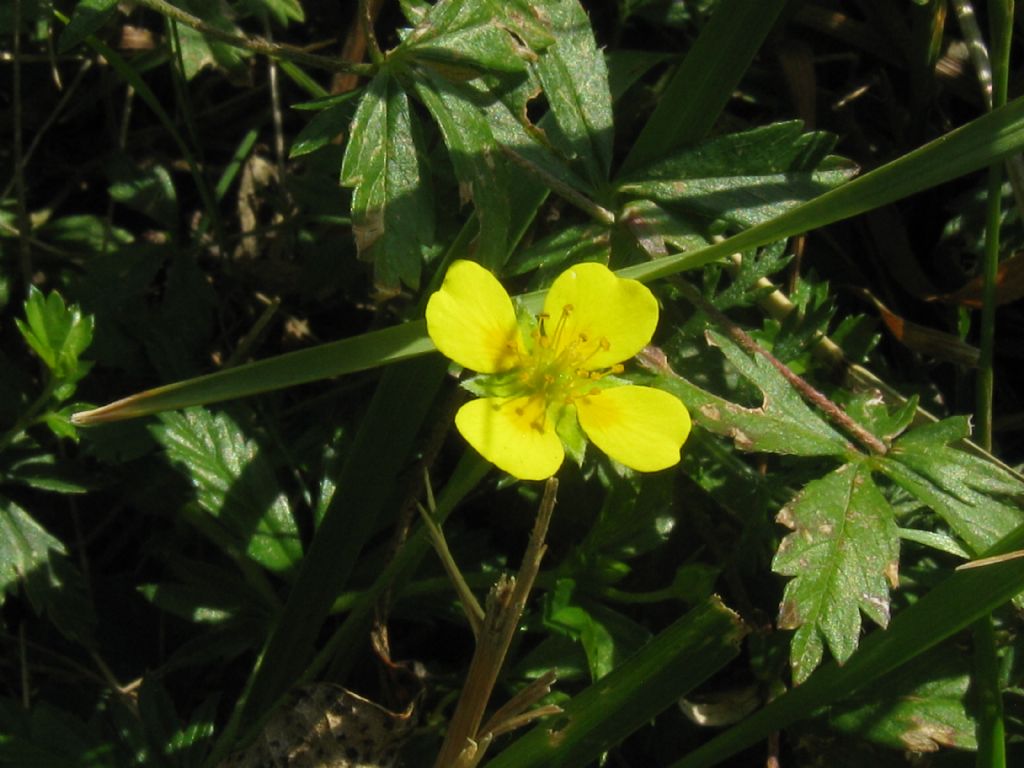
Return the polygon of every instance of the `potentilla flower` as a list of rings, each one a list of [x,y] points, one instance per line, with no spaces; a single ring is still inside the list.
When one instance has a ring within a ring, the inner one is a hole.
[[[621,279],[601,263],[584,263],[569,268],[555,280],[546,297],[543,312],[535,318],[520,318],[507,292],[490,272],[473,262],[461,260],[452,263],[439,290],[430,297],[426,311],[428,333],[439,350],[459,365],[485,375],[469,380],[466,388],[483,396],[462,406],[454,419],[461,434],[486,459],[517,478],[537,480],[553,476],[564,459],[566,445],[573,455],[582,456],[584,437],[621,464],[639,471],[656,471],[676,464],[691,425],[687,409],[675,396],[658,389],[630,384],[617,377],[625,362],[649,343],[658,322],[658,304],[650,290],[635,280]]]

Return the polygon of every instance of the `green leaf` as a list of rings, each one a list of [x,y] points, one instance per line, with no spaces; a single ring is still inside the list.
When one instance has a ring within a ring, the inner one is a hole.
[[[725,337],[708,331],[709,341],[720,347],[728,360],[742,376],[757,386],[765,394],[761,408],[747,408],[714,395],[696,386],[674,372],[665,360],[658,361],[651,354],[644,359],[645,365],[660,375],[656,385],[676,395],[687,405],[695,422],[711,432],[732,438],[740,450],[810,456],[847,456],[855,449],[845,438],[833,429],[805,403],[778,371],[761,355],[750,357]]]
[[[860,691],[883,684],[893,672],[1013,598],[1024,588],[1024,558],[997,562],[990,566],[955,572],[912,605],[896,614],[887,630],[872,633],[865,638],[858,651],[842,667],[834,662],[824,665],[805,682],[782,695],[742,722],[708,741],[667,768],[709,768],[799,721],[820,713],[821,709]],[[982,555],[992,556],[1020,549],[1024,544],[1023,525]]]
[[[832,728],[896,749],[917,753],[935,752],[942,746],[969,750],[976,749],[975,725],[966,708],[970,681],[967,662],[954,646],[946,644],[920,657],[886,677],[885,685],[866,691],[829,710],[829,722]]]
[[[457,89],[446,81],[430,73],[416,80],[416,93],[431,113],[441,132],[458,179],[463,202],[472,202],[479,228],[474,244],[475,259],[492,271],[499,271],[508,256],[510,219],[509,180],[504,159],[486,118],[479,108],[470,101],[473,92],[468,89]]]
[[[108,189],[109,196],[115,201],[151,218],[166,229],[173,230],[177,224],[178,210],[176,192],[172,178],[163,166],[155,165],[145,170],[139,169],[125,163],[116,165],[111,171],[112,182]]]
[[[0,599],[10,593],[33,572],[48,569],[52,553],[65,554],[65,546],[34,520],[32,516],[13,501],[0,497]]]
[[[244,0],[244,4],[249,6],[254,13],[258,14],[264,11],[269,13],[281,26],[287,26],[290,21],[305,22],[305,13],[299,0]]]
[[[185,510],[189,520],[233,557],[249,558],[275,572],[289,571],[301,560],[302,552],[297,529],[286,497],[277,482],[270,463],[256,442],[248,439],[236,423],[225,413],[213,414],[203,409],[196,408],[163,416],[161,425],[153,429],[154,436],[164,447],[170,459],[180,465],[190,479],[196,493],[195,508]]]
[[[822,659],[824,639],[838,663],[846,662],[856,649],[861,628],[860,611],[882,627],[888,626],[890,614],[889,588],[898,584],[899,538],[891,507],[873,482],[869,469],[864,464],[846,464],[823,478],[810,482],[791,503],[781,510],[776,521],[793,530],[780,545],[773,561],[773,571],[793,578],[786,586],[780,611],[779,628],[797,630],[792,641],[791,663],[795,682],[804,682]]]
[[[341,171],[341,184],[354,188],[352,204],[353,229],[360,258],[373,262],[377,284],[384,288],[396,289],[400,281],[414,288],[418,287],[423,258],[423,248],[433,241],[433,202],[420,158],[422,153],[418,145],[418,129],[406,94],[386,68],[380,71],[367,87],[354,117]]]
[[[544,620],[546,626],[558,632],[564,633],[580,642],[585,652],[592,680],[596,681],[610,673],[647,641],[650,636],[646,630],[624,616],[602,605],[573,595],[575,584],[572,579],[562,578],[557,581],[553,590],[547,595]]]
[[[447,373],[447,362],[437,357],[392,368],[383,375],[349,452],[330,503],[304,557],[285,606],[271,636],[264,647],[244,696],[238,700],[230,721],[216,747],[223,752],[242,723],[248,726],[271,707],[302,674],[314,653],[316,640],[333,604],[354,569],[364,546],[377,527],[379,517],[394,503],[402,475],[410,465],[412,448]]]
[[[661,632],[623,664],[565,704],[563,714],[552,721],[540,724],[485,764],[486,768],[581,768],[596,761],[602,753],[639,729],[735,657],[746,630],[733,613],[715,597],[685,615]]]
[[[58,44],[58,52],[63,55],[76,46],[84,42],[87,37],[96,33],[116,12],[117,0],[81,0],[75,8],[67,25],[61,33]]]
[[[955,448],[949,444],[966,438],[971,434],[967,417],[955,417],[913,429],[897,440],[889,454],[880,463],[879,468],[893,480],[941,517],[975,555],[1024,522],[1024,512],[1017,503],[1001,501],[998,496],[1020,498],[1024,493],[1024,486],[1012,475],[993,463]]]
[[[66,494],[81,494],[95,489],[98,485],[95,477],[68,462],[64,462],[49,454],[43,454],[12,462],[3,475],[4,481],[20,484],[32,488]]]
[[[440,0],[422,18],[390,55],[399,59],[409,58],[449,79],[460,81],[475,78],[486,72],[501,76],[525,74],[527,62],[536,59],[535,45],[538,49],[552,42],[550,35],[525,2],[499,2],[495,0]]]
[[[856,172],[856,166],[838,158],[824,156],[833,143],[831,136],[818,132],[804,134],[800,121],[789,121],[711,139],[635,172],[618,186],[621,194],[649,199],[713,219],[723,219],[738,227],[751,227],[769,220],[848,181]]]
[[[68,249],[85,251],[94,255],[116,250],[118,246],[133,242],[134,236],[125,229],[114,226],[100,217],[87,214],[76,214],[49,220],[37,230],[40,237],[51,243]]]
[[[544,51],[535,67],[556,124],[546,129],[546,134],[565,156],[582,164],[592,185],[599,190],[606,182],[611,168],[613,133],[612,101],[608,80],[608,73],[603,54],[595,42],[592,28],[586,13],[576,0],[549,0],[543,3],[543,13],[550,18],[557,43]]]
[[[191,80],[205,67],[221,67],[230,72],[243,73],[246,59],[250,54],[245,49],[208,37],[202,33],[183,24],[171,21],[174,26],[180,46],[185,80]],[[241,35],[242,31],[230,18],[223,13],[218,4],[206,3],[192,9],[209,24],[223,31],[236,35]]]
[[[55,291],[45,296],[33,285],[24,306],[26,321],[16,318],[16,324],[23,337],[40,358],[58,381],[76,381],[88,371],[88,365],[79,360],[79,355],[86,350],[92,341],[93,319],[91,315],[83,315],[77,305],[66,306],[62,297]]]
[[[351,102],[352,98],[357,92],[342,94],[345,98],[339,103],[332,105],[315,115],[310,121],[298,134],[293,141],[289,157],[294,158],[308,154],[329,144],[337,137],[345,132],[352,119],[353,106]]]
[[[96,620],[82,575],[67,561],[63,544],[44,529],[32,516],[13,501],[0,497],[0,602],[20,584],[35,611],[40,614],[45,614],[66,637],[91,646]]]

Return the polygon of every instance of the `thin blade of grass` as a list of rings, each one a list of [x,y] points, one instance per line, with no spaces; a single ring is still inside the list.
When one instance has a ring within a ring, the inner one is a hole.
[[[658,104],[623,164],[622,172],[640,168],[674,149],[698,141],[707,134],[730,99],[736,87],[788,0],[723,0],[668,84]]]
[[[257,721],[301,676],[313,657],[315,641],[337,595],[344,587],[366,541],[374,531],[380,514],[400,487],[399,476],[409,464],[409,454],[448,368],[440,357],[408,362],[387,370],[379,383],[338,481],[336,491],[307,552],[283,610],[259,658],[249,682],[217,744],[214,757],[222,757],[233,742],[240,724]]]
[[[618,271],[619,276],[648,282],[689,269],[695,269],[728,256],[863,213],[985,167],[1024,147],[1024,96],[945,135],[900,158],[766,222],[705,248],[668,256]],[[142,392],[103,407],[73,415],[72,422],[84,426],[147,415],[164,410],[222,401],[382,366],[435,351],[422,321],[416,321]],[[520,297],[521,304],[532,311],[541,305],[543,293],[537,292]]]
[[[747,630],[736,615],[715,597],[688,613],[660,633],[625,663],[569,701],[558,719],[540,724],[486,764],[486,768],[572,768],[589,764],[720,669],[738,654],[740,643]]]

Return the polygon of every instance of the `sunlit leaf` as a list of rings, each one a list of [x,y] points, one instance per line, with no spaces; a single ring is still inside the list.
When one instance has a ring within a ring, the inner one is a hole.
[[[896,587],[899,549],[899,538],[891,507],[873,482],[869,469],[862,464],[846,464],[823,478],[809,483],[779,514],[777,521],[793,530],[780,545],[773,562],[773,571],[793,578],[786,586],[780,611],[779,628],[796,630],[792,643],[791,663],[796,683],[804,681],[821,661],[825,641],[837,662],[845,662],[857,648],[861,627],[861,612],[883,627],[888,624],[890,615],[889,587]]]
[[[835,140],[823,133],[804,133],[800,122],[792,121],[713,138],[635,171],[618,186],[621,194],[649,199],[712,219],[723,219],[738,227],[751,227],[769,220],[848,181],[856,174],[856,166],[839,158],[825,156]]]
[[[153,429],[155,437],[165,448],[170,459],[179,465],[189,478],[196,492],[195,511],[185,510],[189,520],[231,556],[249,558],[274,571],[288,571],[300,560],[301,548],[298,533],[287,498],[278,485],[269,461],[256,442],[249,439],[229,416],[198,409],[164,415],[160,426]]]
[[[908,432],[896,441],[891,452],[880,464],[880,469],[894,481],[939,515],[972,552],[977,554],[1024,522],[1024,512],[1017,501],[1024,495],[1024,486],[1012,475],[993,463],[958,449],[952,444],[971,435],[967,417],[954,417],[940,422],[919,427]]]
[[[433,240],[433,203],[422,163],[414,115],[405,92],[387,69],[382,69],[367,87],[351,124],[349,140],[341,170],[341,184],[354,188],[352,204],[353,229],[360,258],[374,262],[375,281],[383,288],[394,289],[402,282],[412,287],[418,287],[423,258],[423,248]]]
[[[24,305],[26,321],[16,318],[17,326],[23,337],[50,370],[56,379],[75,381],[87,372],[89,365],[78,358],[86,350],[92,341],[93,325],[92,316],[83,314],[77,305],[66,306],[63,299],[56,291],[45,296],[33,286]]]
[[[649,348],[640,357],[644,365],[659,375],[658,385],[677,395],[687,406],[695,423],[709,431],[732,438],[741,450],[796,455],[825,455],[846,456],[852,449],[852,445],[811,409],[765,358],[758,356],[750,357],[724,337],[709,331],[709,336],[738,371],[764,393],[764,402],[760,408],[744,407],[701,389],[673,371],[662,353],[654,348]]]

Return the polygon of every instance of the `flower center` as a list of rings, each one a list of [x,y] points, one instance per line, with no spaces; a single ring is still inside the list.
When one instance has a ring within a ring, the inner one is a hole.
[[[548,312],[537,315],[537,324],[532,333],[532,348],[520,360],[519,374],[524,393],[532,407],[524,408],[520,415],[525,417],[528,411],[539,412],[537,428],[542,428],[548,407],[552,405],[567,405],[579,398],[594,394],[598,391],[595,382],[608,374],[622,372],[623,365],[615,365],[605,368],[596,368],[590,363],[596,353],[610,350],[610,343],[606,337],[594,337],[571,322],[574,306],[566,303],[552,325],[552,317]]]

